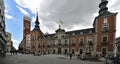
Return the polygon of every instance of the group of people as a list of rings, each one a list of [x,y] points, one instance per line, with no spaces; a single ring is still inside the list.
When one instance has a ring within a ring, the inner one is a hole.
[[[108,55],[106,55],[105,58],[105,64],[110,64],[108,63],[115,64],[120,64],[120,56],[118,54],[116,57]],[[110,60],[112,62],[107,61]]]
[[[17,55],[18,51],[16,50],[10,50],[11,56],[12,54],[15,55],[13,54]]]

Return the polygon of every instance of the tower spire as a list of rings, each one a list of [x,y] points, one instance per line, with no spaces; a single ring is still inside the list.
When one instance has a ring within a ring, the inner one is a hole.
[[[34,29],[36,30],[40,30],[39,23],[40,25],[39,21],[38,12],[37,10],[36,16],[35,27]]]
[[[108,10],[107,3],[108,5],[108,1],[106,0],[101,0],[101,3],[99,5],[100,10],[99,11],[99,15],[102,15],[110,13]]]

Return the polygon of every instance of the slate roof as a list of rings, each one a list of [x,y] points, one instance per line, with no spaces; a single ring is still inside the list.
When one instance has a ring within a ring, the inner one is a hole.
[[[87,29],[78,30],[70,31],[66,32],[67,35],[72,35],[74,32],[76,36],[77,33],[78,34],[82,34],[80,33],[84,34],[88,34],[95,33],[95,29],[93,28],[89,28]],[[49,38],[53,38],[55,36],[55,32],[54,34],[46,34],[41,37],[38,38],[42,39],[46,38],[44,39],[51,37]]]
[[[77,30],[65,32],[67,33],[65,34],[72,35],[73,33],[78,34],[86,34],[91,33],[95,33],[95,29],[93,28],[89,28],[87,29]]]

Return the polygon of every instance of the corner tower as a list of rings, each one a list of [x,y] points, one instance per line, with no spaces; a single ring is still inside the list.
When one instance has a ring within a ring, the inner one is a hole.
[[[28,16],[24,16],[23,21],[24,21],[23,24],[23,37],[24,39],[26,35],[29,34],[30,34],[30,28],[31,30],[30,25],[31,25],[30,22],[30,18]]]
[[[95,18],[93,26],[94,26],[96,34],[95,35],[95,51],[99,52],[97,53],[100,54],[104,54],[102,55],[109,54],[113,54],[114,46],[115,39],[116,27],[116,17],[117,13],[112,13],[108,11],[108,6],[107,8],[108,1],[106,0],[101,0],[101,3],[99,5],[100,10],[99,11],[99,15]]]

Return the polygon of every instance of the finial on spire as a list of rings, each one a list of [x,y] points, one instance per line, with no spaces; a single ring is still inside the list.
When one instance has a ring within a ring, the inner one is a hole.
[[[59,25],[59,29],[61,29],[61,25]]]
[[[60,30],[61,28],[61,24],[62,26],[63,22],[60,18],[59,23],[60,21],[59,28]]]

